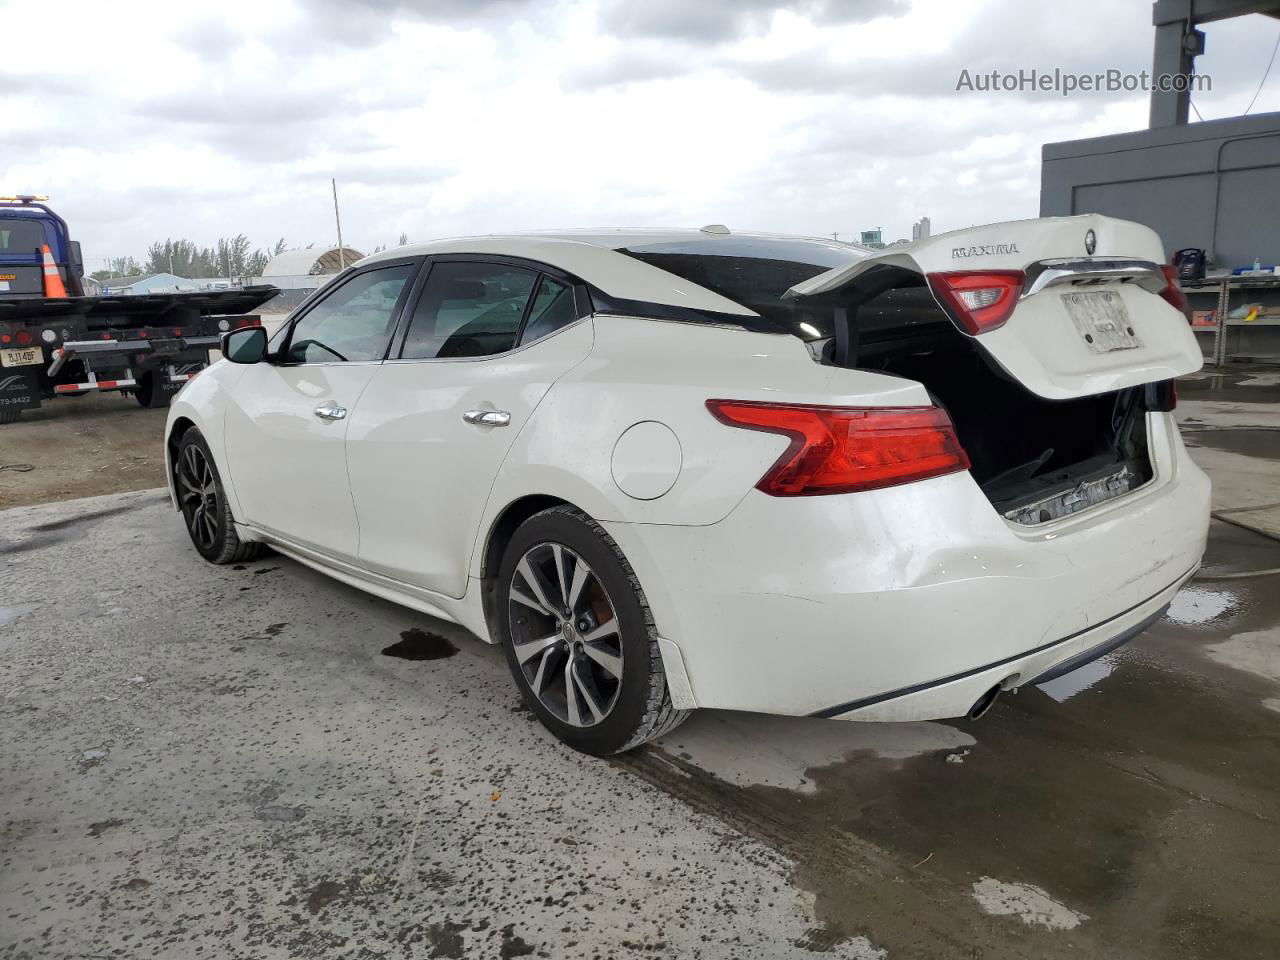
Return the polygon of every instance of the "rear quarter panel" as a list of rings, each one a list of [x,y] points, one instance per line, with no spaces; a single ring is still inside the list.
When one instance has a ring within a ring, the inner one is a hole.
[[[555,383],[513,445],[497,477],[479,532],[482,539],[506,506],[528,495],[549,495],[569,501],[600,521],[703,526],[720,521],[739,503],[789,445],[785,437],[726,426],[715,419],[704,405],[713,398],[847,405],[918,405],[930,403],[925,390],[915,382],[878,374],[822,366],[813,361],[803,343],[790,335],[770,335],[704,325],[612,316],[596,316],[594,349],[590,357]],[[680,472],[670,491],[654,500],[632,499],[615,483],[611,455],[623,432],[642,421],[661,421],[678,436],[681,454]],[[483,550],[472,552],[472,574],[478,576]]]

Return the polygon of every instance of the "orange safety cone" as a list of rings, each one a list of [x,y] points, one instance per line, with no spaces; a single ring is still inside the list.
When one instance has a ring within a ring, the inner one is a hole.
[[[54,260],[49,246],[45,243],[42,247],[43,262],[44,288],[45,296],[51,298],[67,298],[68,294],[56,264]]]

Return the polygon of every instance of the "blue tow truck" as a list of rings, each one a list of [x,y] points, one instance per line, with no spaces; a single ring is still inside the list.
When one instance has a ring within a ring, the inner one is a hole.
[[[71,240],[67,223],[46,204],[47,197],[31,195],[0,196],[0,425],[16,421],[24,410],[38,409],[45,400],[108,391],[132,393],[143,407],[164,407],[181,386],[209,363],[209,348],[217,348],[221,332],[262,322],[250,312],[275,296],[279,289],[268,284],[229,290],[108,296],[85,296],[83,260],[78,242]]]

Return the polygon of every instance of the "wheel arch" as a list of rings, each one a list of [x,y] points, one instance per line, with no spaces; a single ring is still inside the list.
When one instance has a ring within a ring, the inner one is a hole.
[[[501,640],[495,634],[497,600],[496,593],[497,572],[507,545],[520,525],[542,510],[561,505],[578,506],[562,498],[545,494],[527,494],[512,501],[500,510],[489,525],[478,557],[479,563],[480,592],[485,623],[488,629],[490,642],[497,643]]]
[[[190,429],[197,425],[187,416],[178,416],[171,421],[165,440],[165,448],[166,483],[169,493],[172,507],[176,510],[180,509],[178,504],[174,478],[174,468],[177,452],[183,436]]]

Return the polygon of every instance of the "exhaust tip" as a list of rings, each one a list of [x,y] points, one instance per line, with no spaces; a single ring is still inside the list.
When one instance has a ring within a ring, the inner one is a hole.
[[[1000,695],[1002,688],[1000,684],[997,684],[984,693],[974,704],[970,709],[967,715],[969,720],[977,720],[990,710]]]

